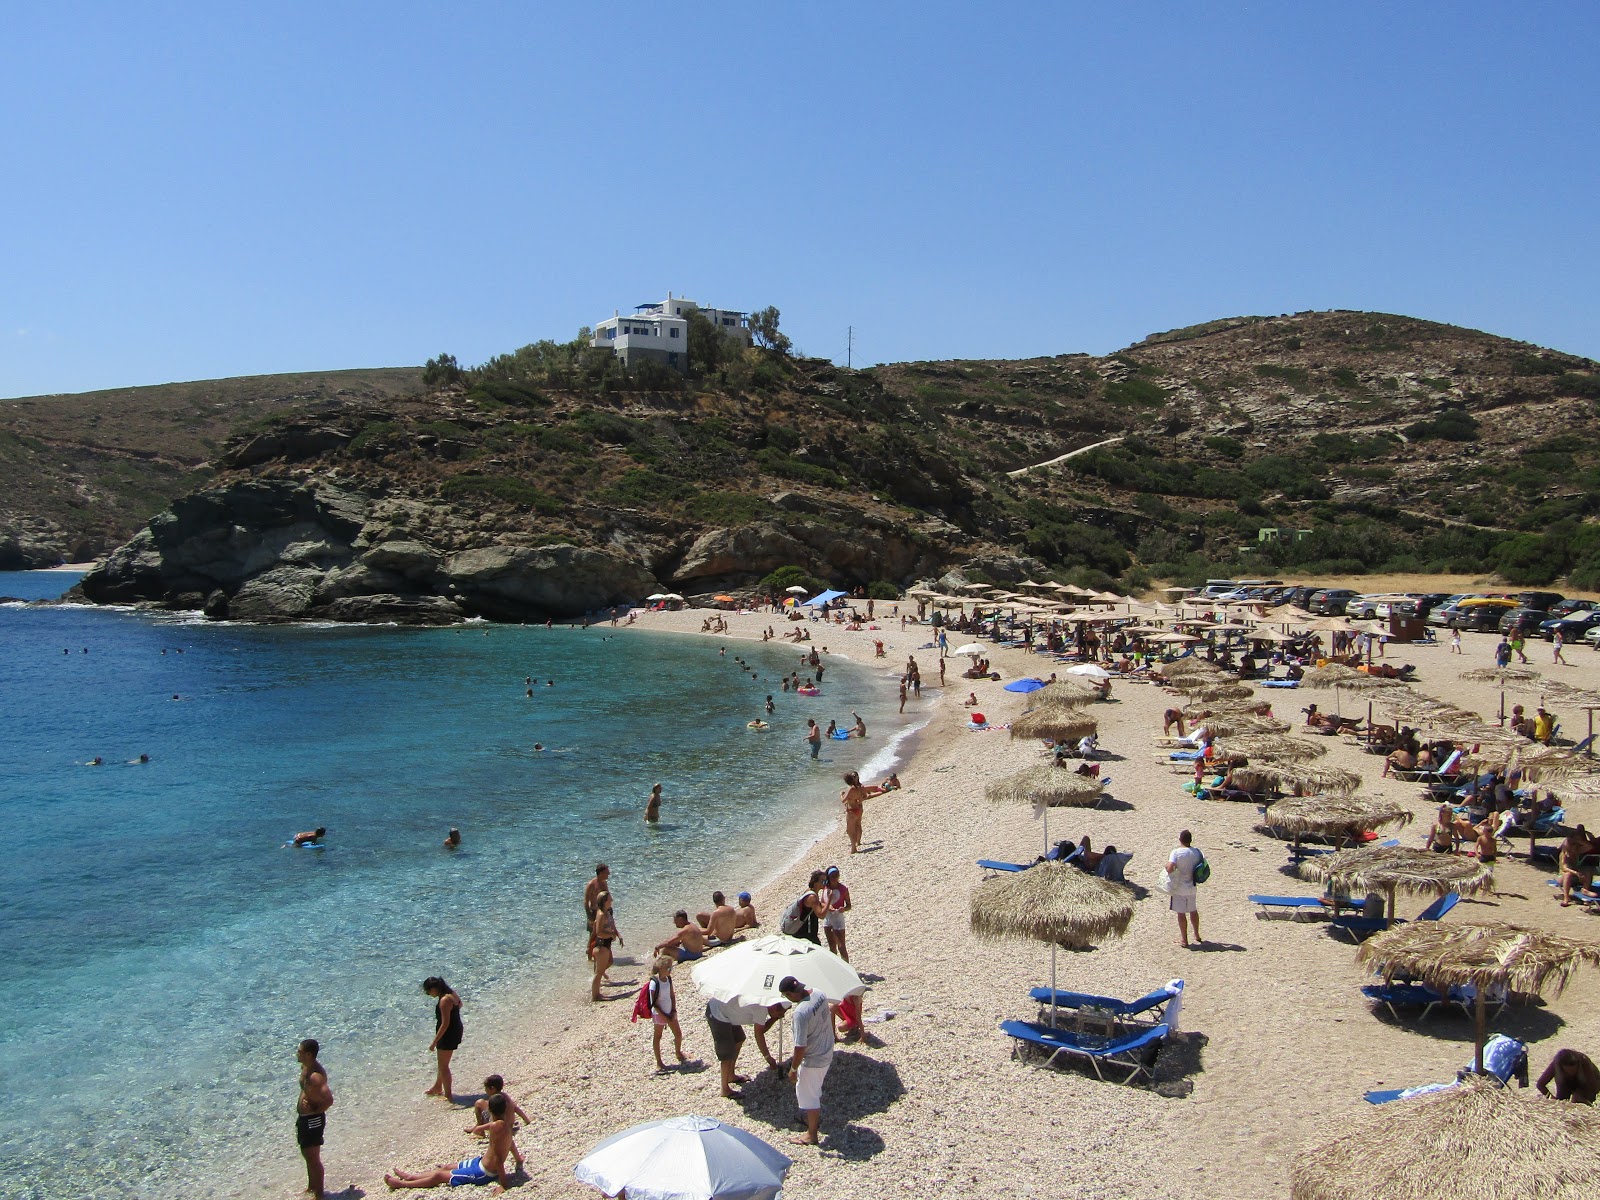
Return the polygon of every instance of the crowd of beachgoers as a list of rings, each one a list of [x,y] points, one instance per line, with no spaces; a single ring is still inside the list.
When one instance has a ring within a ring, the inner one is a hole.
[[[1599,847],[1574,818],[1591,790],[1584,722],[1600,673],[1586,658],[1544,672],[1498,662],[1502,641],[1490,633],[1412,641],[1400,624],[1378,627],[1269,604],[1057,600],[1041,584],[1011,593],[975,584],[950,594],[924,587],[895,602],[843,596],[823,608],[769,596],[764,602],[622,614],[623,627],[701,633],[742,666],[738,641],[797,643],[783,692],[825,695],[829,661],[841,657],[878,670],[916,736],[877,780],[837,771],[838,819],[764,885],[729,896],[709,888],[674,913],[616,915],[613,861],[573,888],[586,922],[573,947],[573,984],[515,1045],[475,1046],[452,985],[430,976],[432,1100],[378,1128],[329,1106],[340,1073],[302,1046],[302,1113],[347,1189],[501,1183],[540,1195],[591,1195],[572,1168],[602,1138],[639,1122],[698,1112],[750,1131],[790,1152],[789,1195],[1281,1196],[1292,1159],[1372,1108],[1368,1097],[1449,1083],[1474,1062],[1473,996],[1440,989],[1436,1003],[1407,1006],[1428,984],[1377,975],[1354,954],[1393,927],[1498,920],[1586,940]],[[1592,1101],[1599,1079],[1588,1056],[1600,1014],[1592,988],[1579,982],[1557,1001],[1499,989],[1487,1068],[1570,1099]],[[769,1004],[734,1004],[703,993],[681,971],[781,931],[847,961],[864,986],[837,997],[781,977]],[[796,770],[826,773],[833,739],[886,739],[896,731],[773,713],[770,702],[749,725],[793,742]],[[1044,900],[1010,912],[1006,888],[1093,887],[1094,922],[1050,926]],[[660,816],[660,789],[640,801],[641,820]],[[1408,872],[1397,886],[1378,870],[1388,857]]]

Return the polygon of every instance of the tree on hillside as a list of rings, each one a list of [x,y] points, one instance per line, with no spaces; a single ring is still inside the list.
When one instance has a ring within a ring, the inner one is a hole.
[[[749,318],[749,326],[754,340],[757,345],[788,355],[792,348],[792,341],[779,331],[779,309],[774,306],[768,306],[751,314]]]
[[[688,313],[688,346],[687,350],[690,372],[701,377],[707,377],[714,374],[722,364],[727,353],[728,344],[716,325],[697,308]]]
[[[463,379],[464,375],[455,356],[447,353],[442,353],[436,358],[430,358],[425,365],[423,379],[425,386],[436,388],[458,383]]]

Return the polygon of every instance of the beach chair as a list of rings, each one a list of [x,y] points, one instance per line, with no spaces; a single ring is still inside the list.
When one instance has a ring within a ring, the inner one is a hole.
[[[994,860],[977,860],[976,864],[987,871],[1001,873],[1014,873],[1024,871],[1037,864],[1035,863],[1013,863]]]
[[[1110,1073],[1113,1081],[1128,1084],[1139,1078],[1150,1079],[1162,1043],[1169,1034],[1169,1027],[1164,1023],[1133,1031],[1116,1038],[1093,1037],[1032,1022],[1012,1020],[1001,1023],[1001,1031],[1013,1039],[1013,1058],[1027,1054],[1030,1048],[1046,1051],[1042,1065],[1052,1065],[1058,1057],[1083,1059],[1089,1063],[1098,1078],[1105,1081]]]
[[[1110,1018],[1118,1023],[1137,1024],[1165,1024],[1170,1032],[1175,1029],[1185,982],[1180,979],[1172,981],[1132,1001],[1125,1001],[1112,997],[1062,990],[1051,991],[1048,987],[1034,987],[1028,994],[1043,1010],[1051,1007],[1053,998],[1055,1008],[1073,1013],[1090,1013],[1097,1017]],[[1173,1014],[1168,1017],[1169,1007]]]
[[[1271,919],[1276,915],[1284,915],[1293,920],[1334,915],[1335,910],[1315,897],[1256,895],[1249,895],[1247,899],[1261,907],[1256,916],[1261,919]]]
[[[1388,918],[1349,917],[1335,917],[1329,924],[1332,929],[1341,934],[1348,934],[1353,941],[1359,941],[1372,934],[1391,928]],[[1458,893],[1450,892],[1440,897],[1419,914],[1418,921],[1438,920],[1448,913],[1461,900]],[[1396,918],[1395,924],[1404,924],[1404,919]]]
[[[1366,998],[1379,1002],[1397,1020],[1402,1019],[1399,1010],[1403,1008],[1421,1008],[1420,1019],[1426,1019],[1437,1008],[1450,1002],[1447,997],[1424,984],[1412,982],[1393,982],[1393,983],[1362,986],[1361,991]]]
[[[1484,1047],[1484,1074],[1508,1088],[1514,1077],[1522,1088],[1529,1086],[1527,1045],[1517,1039],[1496,1033],[1487,1040]],[[1374,1090],[1366,1092],[1364,1097],[1368,1103],[1377,1105],[1416,1095],[1444,1090],[1460,1082],[1475,1071],[1475,1060],[1459,1071],[1455,1083],[1425,1085],[1407,1088]]]

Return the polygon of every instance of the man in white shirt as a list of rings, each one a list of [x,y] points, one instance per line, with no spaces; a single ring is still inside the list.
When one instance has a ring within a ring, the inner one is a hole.
[[[798,1145],[818,1145],[820,1140],[819,1130],[822,1086],[833,1056],[835,1042],[832,1010],[827,997],[806,987],[792,976],[787,976],[779,983],[779,990],[792,1004],[794,1049],[788,1077],[795,1082],[797,1102],[807,1124],[807,1134],[790,1139]]]
[[[1180,846],[1172,851],[1166,868],[1171,911],[1177,914],[1180,944],[1187,948],[1191,945],[1189,925],[1192,926],[1193,942],[1197,945],[1202,944],[1197,903],[1197,889],[1194,877],[1194,869],[1203,859],[1201,852],[1193,847],[1191,831],[1183,830],[1179,836]]]
[[[713,999],[708,1002],[706,1013],[721,1074],[721,1096],[736,1100],[743,1099],[743,1093],[735,1090],[733,1085],[747,1083],[748,1079],[735,1073],[737,1060],[745,1040],[744,1025],[753,1027],[758,1048],[771,1068],[781,1070],[780,1065],[768,1047],[765,1036],[767,1030],[786,1012],[786,1005],[780,1002],[765,1006],[757,1004],[736,1004]]]

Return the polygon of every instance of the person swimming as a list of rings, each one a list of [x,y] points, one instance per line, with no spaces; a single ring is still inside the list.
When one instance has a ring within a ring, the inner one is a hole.
[[[95,767],[103,765],[103,759],[101,756],[97,756],[83,764],[88,766]]]
[[[317,843],[326,835],[327,829],[320,826],[311,831],[299,832],[293,836],[291,844],[297,847],[301,847]]]
[[[461,836],[458,828],[451,827],[446,837],[443,842],[443,847],[450,850],[454,850],[459,848],[461,844]]]

